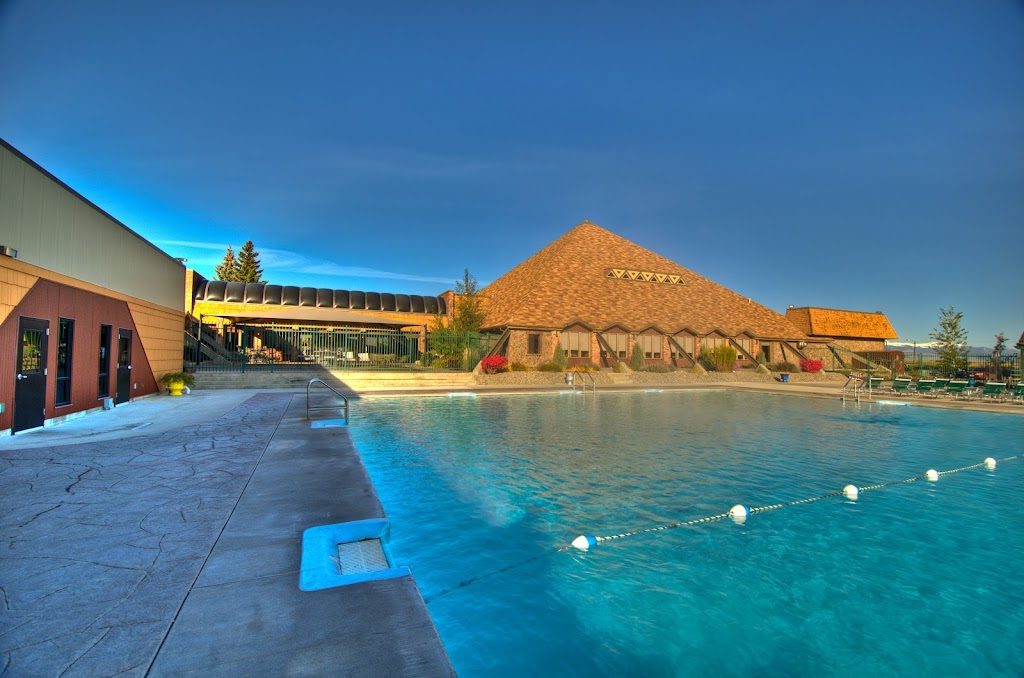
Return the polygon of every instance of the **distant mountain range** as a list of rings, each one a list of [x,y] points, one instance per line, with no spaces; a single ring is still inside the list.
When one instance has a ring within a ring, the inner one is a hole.
[[[908,354],[913,353],[915,349],[913,342],[899,342],[890,341],[886,343],[888,350],[898,350]],[[916,346],[916,351],[918,355],[936,355],[937,353],[934,342],[918,343]],[[973,355],[984,354],[991,354],[993,350],[991,347],[979,347],[969,346],[969,353]],[[1003,353],[1007,353],[1015,351],[1013,345],[1007,345]]]

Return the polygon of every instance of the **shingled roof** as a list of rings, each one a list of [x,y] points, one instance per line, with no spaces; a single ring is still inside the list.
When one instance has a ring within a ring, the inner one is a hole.
[[[807,334],[814,337],[844,337],[870,339],[895,339],[899,337],[885,315],[879,312],[874,313],[811,307],[800,307],[786,310],[786,317]]]
[[[482,290],[481,294],[485,299],[486,329],[513,328],[562,329],[578,321],[597,331],[618,325],[629,331],[640,331],[654,326],[665,332],[674,333],[687,328],[701,335],[717,329],[732,337],[746,331],[760,338],[807,339],[805,335],[782,315],[592,223],[584,221]]]

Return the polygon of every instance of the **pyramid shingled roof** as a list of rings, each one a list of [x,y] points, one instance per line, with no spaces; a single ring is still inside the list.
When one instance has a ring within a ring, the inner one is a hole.
[[[617,324],[635,332],[653,326],[671,334],[687,328],[701,335],[717,329],[733,337],[746,330],[758,338],[807,339],[804,334],[782,315],[592,223],[586,220],[480,291],[485,300],[486,328],[539,328],[562,329],[579,320],[595,330],[602,330]],[[644,274],[656,274],[652,281],[646,280]],[[675,275],[684,283],[677,285]]]
[[[899,337],[885,315],[879,312],[874,313],[811,307],[789,308],[785,314],[793,323],[808,335],[820,337],[851,337],[869,339],[895,339]]]

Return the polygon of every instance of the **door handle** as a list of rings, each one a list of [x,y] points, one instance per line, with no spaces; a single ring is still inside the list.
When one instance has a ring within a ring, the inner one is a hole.
[[[18,374],[17,377],[18,380],[26,379],[27,377],[21,374]]]

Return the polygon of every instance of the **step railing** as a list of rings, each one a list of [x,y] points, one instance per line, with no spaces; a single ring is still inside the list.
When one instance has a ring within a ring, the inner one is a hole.
[[[867,386],[865,388],[865,378],[863,373],[855,372],[851,372],[843,388],[842,397],[843,402],[846,402],[848,392],[852,391],[852,394],[856,402],[860,402],[862,392],[867,388],[870,398],[870,378],[867,382]]]
[[[349,402],[346,396],[341,393],[321,378],[313,378],[308,381],[306,389],[306,419],[311,420],[310,412],[314,411],[333,410],[338,409],[342,411],[345,425],[348,425],[349,417]],[[342,402],[340,404],[315,406],[311,405],[311,390],[314,385],[322,385],[331,391],[336,397],[340,398]]]
[[[580,390],[585,394],[589,385],[592,393],[596,393],[596,381],[593,375],[589,372],[581,372],[571,371],[565,373],[565,378],[566,384],[571,386],[573,391]]]

